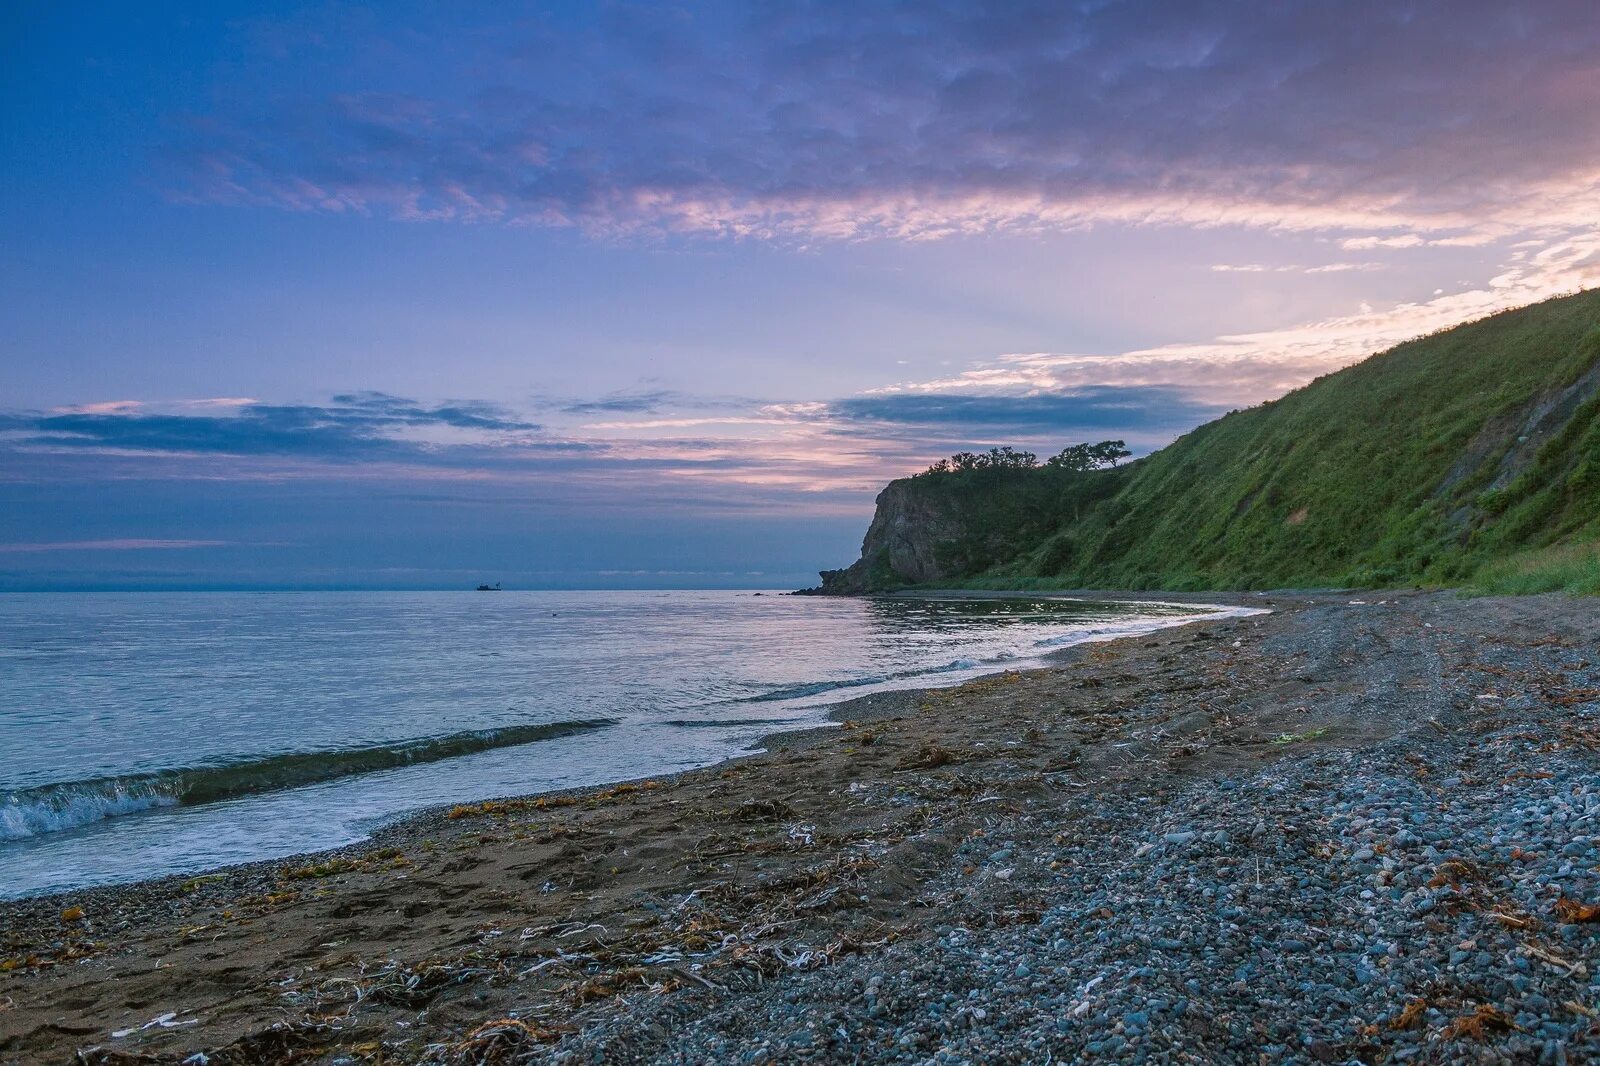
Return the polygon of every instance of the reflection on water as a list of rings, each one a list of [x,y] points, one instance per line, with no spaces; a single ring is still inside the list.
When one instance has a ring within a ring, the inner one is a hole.
[[[1188,609],[1036,599],[832,599],[720,592],[62,594],[12,597],[0,603],[0,894],[15,895],[277,856],[354,841],[388,818],[436,804],[624,779],[708,764],[743,750],[767,731],[820,722],[829,703],[884,688],[954,683],[986,671],[1028,662],[1064,643],[1169,624]],[[204,791],[181,785],[204,777]]]

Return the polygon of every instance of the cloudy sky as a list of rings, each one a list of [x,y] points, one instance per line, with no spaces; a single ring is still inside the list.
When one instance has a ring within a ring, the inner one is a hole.
[[[1600,12],[1590,0],[929,2],[469,4],[93,4],[18,2],[0,15],[0,587],[459,586],[488,578],[522,586],[790,586],[852,558],[880,483],[959,448],[1009,443],[1051,452],[1072,441],[1122,437],[1141,453],[1220,413],[1266,399],[1408,336],[1600,282]]]

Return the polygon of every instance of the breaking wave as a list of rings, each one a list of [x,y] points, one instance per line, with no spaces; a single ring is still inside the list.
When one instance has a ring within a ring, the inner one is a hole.
[[[252,794],[287,789],[347,776],[441,760],[587,732],[615,724],[615,719],[592,719],[469,731],[364,748],[281,754],[246,761],[51,784],[0,793],[0,840],[16,840],[68,829],[104,819],[160,807],[212,803]]]

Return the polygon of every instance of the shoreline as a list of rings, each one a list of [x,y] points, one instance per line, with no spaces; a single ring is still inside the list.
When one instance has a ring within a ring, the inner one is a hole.
[[[1097,958],[1103,942],[1074,939],[1097,922],[1151,943],[1172,907],[1092,907],[1039,945],[1016,947],[1083,902],[1116,897],[1096,880],[1141,869],[1245,849],[1267,858],[1267,878],[1304,877],[1305,850],[1263,851],[1299,839],[1280,824],[1299,802],[1337,808],[1322,792],[1384,766],[1385,781],[1429,768],[1430,811],[1483,776],[1472,761],[1511,743],[1528,774],[1508,796],[1593,774],[1600,755],[1560,739],[1600,696],[1596,603],[1553,599],[1463,601],[1444,593],[1404,593],[1356,606],[1342,593],[1274,593],[1275,614],[1176,625],[1131,638],[1069,646],[1045,667],[989,674],[956,687],[868,694],[830,709],[842,724],[776,735],[767,750],[666,778],[477,803],[410,816],[357,845],[299,858],[0,904],[0,1061],[177,1062],[202,1050],[216,1061],[488,1061],[670,1061],[675,1048],[702,1060],[737,1059],[757,1050],[786,1061],[860,1054],[867,1061],[922,1061],[938,1047],[994,1050],[995,1024],[1024,1025],[1035,995],[988,1014],[926,1015],[918,995],[862,998],[867,977],[905,972],[916,988],[1005,1000],[1015,974],[962,985],[994,960],[1063,976]],[[1553,887],[1587,898],[1597,882],[1576,857],[1569,873],[1507,884],[1536,894],[1471,912],[1538,915],[1472,933],[1596,968],[1594,926],[1552,923]],[[1529,987],[1511,991],[1499,975],[1471,974],[1513,1023],[1486,1036],[1513,1051],[1529,1038],[1527,996],[1586,1003],[1583,981],[1536,960]],[[1080,1029],[1041,1036],[1057,1058],[1092,1056],[1089,1045],[1130,1038],[1145,1007],[1095,1009]],[[1375,1027],[1374,1046],[1442,1036],[1472,1004],[1434,992],[1419,1026],[1392,1029],[1367,1006],[1347,1009]],[[1168,968],[1203,985],[1183,994],[1203,1013],[1257,1027],[1280,1024],[1205,983],[1225,966]],[[1392,972],[1464,933],[1418,926]],[[1349,1032],[1281,1007],[1276,1013],[1353,1057]],[[1189,821],[1211,808],[1232,843],[1200,842]],[[1081,1003],[1137,993],[1133,977],[1074,992]],[[1300,920],[1285,902],[1252,914],[1277,936]],[[1236,798],[1266,818],[1266,836],[1231,828]],[[1361,880],[1284,889],[1318,914],[1318,892],[1360,888]],[[1419,854],[1428,869],[1372,872],[1424,883],[1450,860]],[[1263,808],[1251,783],[1306,780]],[[1583,1015],[1537,1016],[1572,1042]],[[1534,693],[1514,704],[1478,699],[1495,686]],[[1174,866],[1156,885],[1200,883]],[[1556,844],[1582,851],[1600,827]],[[820,1035],[805,1022],[837,1015],[841,1023]],[[1345,903],[1316,920],[1337,932]],[[1195,1041],[1198,1022],[1185,1014],[1173,1023]],[[1213,1057],[1233,1061],[1235,1044],[1210,1044]],[[1330,862],[1372,865],[1336,847]],[[966,961],[920,972],[952,952]],[[1470,963],[1436,964],[1438,980]]]
[[[840,722],[889,713],[877,710],[875,703],[888,708],[915,702],[922,694],[955,687],[1002,672],[1045,668],[1069,656],[1075,648],[1143,634],[1091,636],[1072,644],[1047,650],[1015,664],[999,663],[951,684],[885,689],[826,704],[828,722],[774,730],[751,741],[745,748],[708,765],[687,770],[626,778],[567,788],[480,797],[466,803],[531,801],[543,797],[580,796],[600,790],[652,780],[673,780],[685,773],[709,770],[757,757],[773,750],[809,743],[835,730]],[[13,898],[0,898],[0,915],[10,906],[34,903],[48,905],[103,891],[112,892],[186,884],[198,878],[211,879],[235,872],[247,874],[289,863],[307,864],[324,858],[345,857],[377,846],[389,835],[406,835],[411,822],[431,822],[459,804],[449,802],[393,815],[362,839],[331,847],[290,852],[280,856],[205,867],[186,872],[66,888]],[[890,598],[1051,599],[1136,605],[1182,606],[1230,608],[1251,606],[1203,599],[1198,593],[1186,603],[1167,599],[1164,594],[1108,594],[1014,591],[927,590],[889,594]],[[1200,615],[1146,631],[1155,632],[1165,628],[1227,619]],[[1244,599],[1257,594],[1217,594],[1225,598]]]
[[[793,744],[803,744],[830,734],[845,722],[867,723],[903,714],[915,709],[929,694],[956,688],[1002,674],[1066,668],[1083,655],[1085,649],[1192,625],[1222,623],[1250,615],[1198,615],[1137,634],[1091,635],[1073,643],[1049,649],[1017,665],[994,664],[999,668],[952,684],[895,689],[853,697],[828,706],[829,723],[776,731],[756,738],[747,754],[735,755],[717,765],[757,756]],[[1168,606],[1254,607],[1244,603],[1233,604],[1200,598],[1185,602],[1169,600],[1155,592],[1144,598],[1132,593],[1126,598],[1097,597],[1084,591],[1070,593],[986,590],[969,594],[967,590],[930,589],[882,594],[890,598],[924,598],[944,596],[984,599],[1050,598],[1126,604],[1148,604]],[[1271,593],[1221,594],[1217,595],[1239,599]]]

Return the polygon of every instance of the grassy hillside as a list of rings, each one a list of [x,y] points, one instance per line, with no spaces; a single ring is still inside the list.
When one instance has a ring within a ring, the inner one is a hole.
[[[1254,587],[1328,584],[1459,583],[1488,562],[1593,532],[1600,511],[1600,393],[1574,389],[1575,408],[1539,424],[1540,409],[1594,370],[1600,358],[1599,290],[1516,310],[1398,346],[1265,405],[1234,413],[1198,429],[1140,463],[1129,485],[1087,522],[1051,537],[1015,574],[1058,578],[1069,585],[1121,587]]]
[[[1491,589],[1594,581],[1595,556],[1581,545],[1600,534],[1600,289],[1509,312],[1403,344],[1273,401],[1208,423],[1119,473],[1117,491],[1079,519],[1061,524],[1032,547],[992,564],[970,584],[1172,589],[1479,583]]]

